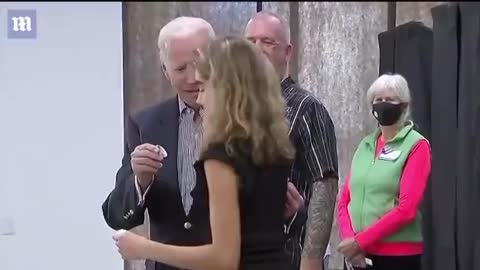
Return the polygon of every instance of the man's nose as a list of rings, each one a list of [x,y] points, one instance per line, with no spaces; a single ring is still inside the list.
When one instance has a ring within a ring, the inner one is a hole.
[[[197,97],[196,102],[197,104],[201,105],[202,108],[203,106],[203,94],[201,93],[199,93]]]
[[[197,82],[196,78],[195,77],[195,68],[193,67],[187,67],[187,83],[193,84]]]

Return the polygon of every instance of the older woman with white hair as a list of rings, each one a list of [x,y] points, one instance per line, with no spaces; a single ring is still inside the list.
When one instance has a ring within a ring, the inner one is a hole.
[[[379,127],[361,141],[355,153],[338,202],[337,217],[342,241],[338,247],[339,252],[345,255],[347,263],[355,269],[396,270],[412,270],[421,269],[421,258],[423,247],[419,206],[430,173],[431,159],[429,142],[415,130],[413,122],[408,120],[411,97],[407,81],[400,75],[382,75],[372,84],[367,93],[368,103]]]

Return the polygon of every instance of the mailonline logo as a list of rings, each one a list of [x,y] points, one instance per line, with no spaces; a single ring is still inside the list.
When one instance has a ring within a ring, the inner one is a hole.
[[[36,10],[27,10],[13,9],[7,11],[7,27],[8,27],[7,31],[8,39],[36,39],[37,35],[37,23]]]

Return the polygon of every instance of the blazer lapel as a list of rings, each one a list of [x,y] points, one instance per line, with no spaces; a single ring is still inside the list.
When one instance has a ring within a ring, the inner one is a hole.
[[[165,110],[161,111],[159,117],[160,121],[158,126],[159,130],[157,134],[161,134],[162,141],[158,143],[164,147],[167,152],[168,156],[164,161],[165,170],[161,172],[160,176],[164,176],[170,179],[174,179],[175,184],[178,186],[177,158],[178,146],[178,128],[179,114],[178,99],[177,98],[170,100],[166,103],[164,108]]]
[[[151,132],[144,134],[146,140],[153,144],[161,145],[167,152],[168,156],[163,161],[163,166],[155,176],[162,181],[168,181],[168,185],[173,185],[171,190],[175,190],[177,194],[178,202],[181,206],[181,197],[178,180],[177,160],[178,144],[178,129],[179,113],[178,96],[165,102],[161,108],[157,112],[156,120],[157,122],[151,126]]]

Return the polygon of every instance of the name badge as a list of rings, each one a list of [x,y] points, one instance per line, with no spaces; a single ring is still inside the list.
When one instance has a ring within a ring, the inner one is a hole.
[[[385,146],[382,150],[379,156],[379,159],[383,160],[392,161],[396,160],[400,156],[401,152],[400,150],[394,150],[389,147],[390,146]]]

